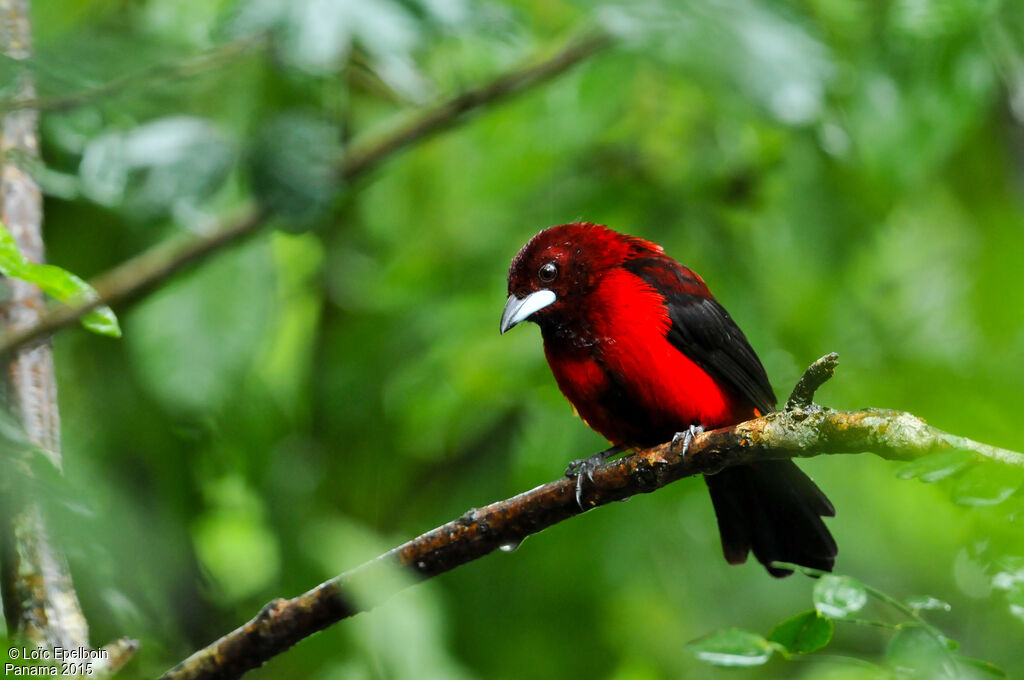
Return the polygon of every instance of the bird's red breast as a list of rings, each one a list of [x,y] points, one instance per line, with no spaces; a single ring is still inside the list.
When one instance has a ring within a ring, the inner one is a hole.
[[[541,326],[546,356],[559,387],[588,425],[617,445],[647,445],[665,441],[691,425],[713,427],[737,422],[751,416],[755,407],[740,391],[719,380],[671,341],[674,323],[672,307],[678,301],[717,304],[701,278],[668,256],[655,244],[587,223],[576,223],[549,228],[532,239],[514,260],[509,279],[509,294],[522,299],[542,289],[553,292],[556,300],[530,316]],[[552,263],[558,270],[554,280],[545,282],[538,275],[540,268]],[[746,343],[737,327],[731,336]],[[758,361],[754,372],[764,374]]]
[[[606,276],[593,293],[593,304],[601,310],[592,316],[592,325],[587,331],[595,341],[582,347],[565,341],[557,331],[543,332],[545,353],[554,376],[561,390],[587,424],[616,445],[646,445],[668,440],[676,433],[696,424],[712,427],[744,419],[751,409],[742,409],[708,374],[667,340],[670,323],[665,298],[648,284],[630,272],[621,269]]]

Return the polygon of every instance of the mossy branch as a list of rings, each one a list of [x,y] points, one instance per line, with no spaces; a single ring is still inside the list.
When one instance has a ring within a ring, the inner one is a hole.
[[[726,467],[767,459],[788,459],[829,454],[870,452],[890,460],[907,460],[953,448],[968,450],[981,458],[1024,467],[1024,454],[983,444],[938,430],[912,414],[890,410],[836,411],[813,404],[814,391],[831,376],[839,358],[832,353],[816,361],[804,375],[785,410],[730,427],[709,431],[695,437],[684,457],[681,452],[682,443],[665,443],[605,464],[595,470],[593,482],[585,484],[582,509],[575,499],[576,480],[563,478],[482,508],[468,510],[463,516],[422,535],[295,598],[274,600],[249,622],[196,653],[166,673],[161,680],[208,680],[238,677],[283,652],[302,639],[341,620],[367,610],[415,580],[433,577],[486,555],[503,546],[518,544],[526,537],[592,508],[656,490],[680,478],[717,472]],[[415,578],[386,578],[393,571],[406,572]]]

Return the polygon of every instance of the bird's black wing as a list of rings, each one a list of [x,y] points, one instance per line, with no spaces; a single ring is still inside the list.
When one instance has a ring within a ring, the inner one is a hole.
[[[743,333],[728,313],[711,295],[704,283],[690,271],[667,256],[635,259],[626,263],[623,267],[638,276],[658,291],[665,299],[671,323],[667,338],[673,345],[715,379],[729,386],[763,414],[775,410],[776,399],[765,369]]]
[[[751,551],[774,577],[787,576],[791,571],[774,565],[785,561],[831,572],[837,553],[836,543],[822,520],[822,516],[834,516],[835,510],[825,495],[791,460],[767,460],[728,468],[706,479],[713,503],[726,559],[733,564],[744,562]],[[667,337],[671,343],[715,379],[730,387],[762,413],[774,411],[775,397],[764,368],[742,332],[722,306],[717,303],[698,276],[665,255],[630,261],[624,266],[649,284],[665,298],[671,324]]]

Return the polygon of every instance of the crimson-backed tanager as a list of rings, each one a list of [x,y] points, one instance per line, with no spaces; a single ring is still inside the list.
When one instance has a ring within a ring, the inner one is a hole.
[[[777,402],[765,370],[740,328],[713,296],[700,276],[665,254],[659,245],[591,223],[571,223],[548,228],[531,239],[513,259],[508,276],[508,297],[501,323],[502,333],[524,320],[534,321],[541,329],[546,357],[558,385],[583,420],[612,443],[612,451],[652,446],[682,435],[689,437],[698,429],[728,426],[773,411]],[[792,572],[771,566],[776,560],[831,571],[838,548],[821,517],[834,515],[834,507],[816,485],[791,460],[767,460],[729,468],[705,477],[713,503],[726,560],[734,565],[745,561],[750,551],[776,577]],[[582,478],[587,466],[569,467]]]

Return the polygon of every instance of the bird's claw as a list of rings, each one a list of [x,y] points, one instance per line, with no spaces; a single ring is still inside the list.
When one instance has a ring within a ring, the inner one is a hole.
[[[605,460],[603,454],[599,453],[586,458],[571,461],[568,466],[565,473],[565,477],[574,477],[581,473],[587,474],[592,479],[593,470]]]
[[[624,451],[628,447],[615,446],[586,458],[570,461],[565,474],[569,478],[576,477],[576,486],[575,497],[578,505],[583,511],[582,496],[583,480],[585,476],[592,484],[594,480],[594,471],[609,458]]]
[[[681,453],[681,457],[685,457],[690,446],[694,438],[698,435],[704,432],[704,428],[699,425],[691,424],[687,430],[675,434],[671,442],[673,446],[681,440],[683,443]]]
[[[576,488],[575,495],[577,503],[581,510],[583,509],[582,498],[582,489],[584,476],[593,483],[594,479],[594,470],[604,462],[607,456],[602,452],[583,459],[574,460],[570,462],[566,470],[566,477],[576,477]]]

